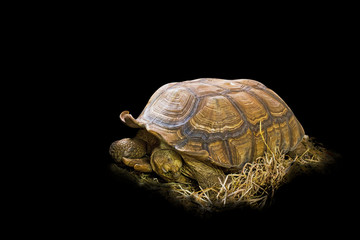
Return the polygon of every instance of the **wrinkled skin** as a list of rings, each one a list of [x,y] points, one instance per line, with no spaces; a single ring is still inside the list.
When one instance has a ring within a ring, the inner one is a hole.
[[[111,145],[109,150],[110,154],[116,162],[123,162],[126,166],[132,167],[136,170],[143,172],[152,172],[151,167],[148,160],[148,157],[146,157],[146,144],[143,140],[136,138],[132,139],[128,138],[124,138],[124,139],[116,141]]]
[[[145,130],[141,129],[134,138],[126,138],[114,142],[110,147],[109,152],[110,154],[116,162],[122,162],[126,165],[133,168],[138,171],[143,172],[151,172],[153,171],[166,181],[173,182],[186,183],[190,181],[190,178],[197,180],[200,186],[204,187],[204,188],[219,184],[219,177],[222,178],[224,174],[220,169],[187,156],[182,156],[166,144],[159,141]]]

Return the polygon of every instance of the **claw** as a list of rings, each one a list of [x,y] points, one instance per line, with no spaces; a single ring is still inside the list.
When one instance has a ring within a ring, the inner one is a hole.
[[[150,164],[148,163],[144,164],[136,164],[134,165],[134,169],[141,172],[152,172],[152,169]]]
[[[122,160],[126,166],[133,167],[135,170],[143,172],[151,172],[152,170],[152,169],[149,162],[149,158],[147,157],[140,158],[138,159],[134,159],[123,157]]]

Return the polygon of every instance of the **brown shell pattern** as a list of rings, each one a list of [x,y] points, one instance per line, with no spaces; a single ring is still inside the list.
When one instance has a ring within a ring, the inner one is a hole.
[[[274,92],[259,82],[247,79],[233,80],[211,79],[206,78],[176,83],[170,83],[163,86],[153,94],[147,105],[136,121],[150,132],[156,135],[181,153],[200,157],[222,167],[242,167],[245,163],[263,155],[267,148],[262,139],[262,135],[271,149],[278,148],[285,152],[294,149],[304,136],[304,130],[286,103]],[[262,133],[260,135],[260,121]]]

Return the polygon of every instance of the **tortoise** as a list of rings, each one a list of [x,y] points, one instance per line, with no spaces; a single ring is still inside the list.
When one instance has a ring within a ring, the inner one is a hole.
[[[135,137],[118,140],[111,144],[109,151],[115,162],[120,162],[141,172],[154,172],[166,181],[171,182],[187,183],[196,180],[201,187],[210,187],[219,184],[219,179],[223,179],[226,173],[241,169],[247,163],[263,155],[269,149],[277,149],[285,153],[295,150],[304,137],[304,129],[286,103],[273,91],[260,82],[248,79],[228,80],[212,78],[203,78],[189,81],[168,83],[158,89],[152,96],[144,109],[136,120],[128,111],[123,111],[120,115],[121,121],[131,128],[140,128]]]

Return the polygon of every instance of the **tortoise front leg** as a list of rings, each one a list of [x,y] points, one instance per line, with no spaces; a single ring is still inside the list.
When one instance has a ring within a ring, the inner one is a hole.
[[[131,139],[126,137],[125,139],[119,140],[111,144],[109,151],[110,154],[116,162],[122,162],[126,165],[133,168],[138,171],[145,172],[151,172],[152,170],[149,160],[149,158],[145,156],[147,151],[146,144],[143,140],[135,138]]]
[[[149,162],[149,158],[147,157],[140,158],[136,159],[134,159],[123,157],[122,160],[124,164],[130,167],[132,167],[136,170],[142,172],[152,172],[152,170],[151,166]]]

